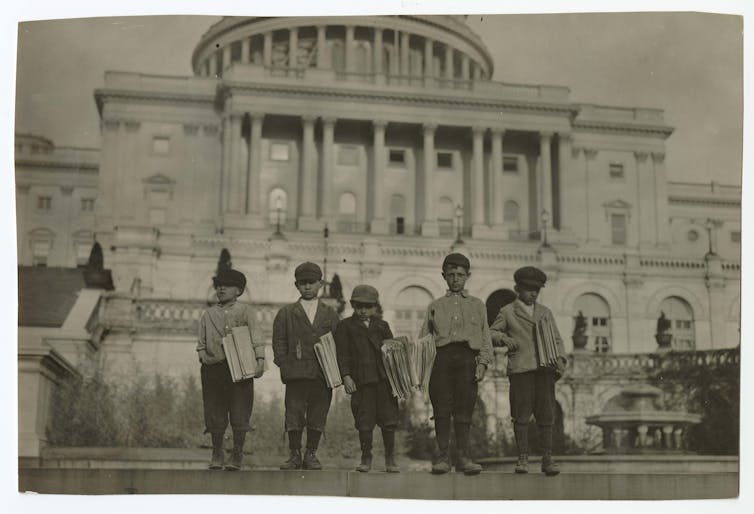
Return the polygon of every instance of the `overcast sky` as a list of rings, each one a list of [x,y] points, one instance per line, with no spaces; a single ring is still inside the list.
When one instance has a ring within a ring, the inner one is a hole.
[[[495,60],[494,81],[564,85],[571,88],[572,101],[610,105],[655,107],[665,109],[666,122],[677,129],[667,142],[668,175],[671,180],[706,181],[740,184],[742,137],[743,78],[742,69],[742,17],[727,15],[678,13],[632,13],[624,14],[564,14],[469,16],[468,23],[482,38]],[[191,75],[190,56],[199,38],[218,17],[188,16],[96,18],[27,22],[19,25],[16,110],[16,132],[42,134],[61,146],[100,146],[99,123],[93,96],[94,89],[103,86],[105,70],[120,70],[181,75]]]

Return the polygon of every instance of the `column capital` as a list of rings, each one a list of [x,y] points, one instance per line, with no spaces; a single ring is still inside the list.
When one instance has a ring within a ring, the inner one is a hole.
[[[549,139],[550,139],[553,137],[554,133],[553,131],[540,131],[539,133],[540,137],[540,140]]]
[[[423,123],[422,127],[425,134],[430,133],[434,133],[438,126],[436,123]]]
[[[252,121],[255,120],[259,119],[260,120],[264,120],[266,113],[262,112],[258,112],[256,111],[254,112],[249,112],[247,113]]]
[[[185,123],[183,125],[183,130],[185,135],[193,136],[198,134],[199,129],[199,125],[197,124]]]
[[[381,119],[372,119],[372,124],[374,128],[378,128],[385,129],[387,126],[389,122],[387,120]]]
[[[313,124],[316,120],[318,116],[310,115],[301,115],[301,119],[302,121],[305,125],[309,124]]]
[[[493,136],[498,136],[496,135],[504,136],[508,128],[504,127],[491,127],[489,130]]]
[[[333,125],[337,122],[338,118],[333,116],[322,116],[321,119],[323,125]]]
[[[475,125],[471,127],[472,133],[475,135],[479,134],[484,135],[484,134],[487,129],[487,127]]]
[[[587,147],[583,148],[584,153],[587,159],[592,160],[597,157],[598,150],[594,148],[585,148]]]
[[[581,147],[574,146],[571,148],[571,152],[572,158],[578,158],[579,154],[581,153],[582,149]]]
[[[648,152],[644,151],[634,151],[634,155],[637,162],[642,163],[646,161],[648,157]]]
[[[571,144],[573,141],[573,135],[569,132],[558,132],[559,139],[561,143]]]
[[[71,196],[74,189],[74,186],[65,185],[60,187],[61,193],[65,196]]]
[[[654,162],[660,164],[664,163],[665,157],[665,153],[663,152],[652,152],[651,154]]]

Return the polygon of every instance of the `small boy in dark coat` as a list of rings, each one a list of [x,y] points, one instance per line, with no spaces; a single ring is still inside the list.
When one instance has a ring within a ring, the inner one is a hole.
[[[374,287],[367,285],[358,285],[352,291],[351,302],[354,312],[352,316],[340,322],[335,333],[338,365],[346,393],[351,395],[351,405],[361,449],[361,461],[355,470],[366,473],[371,469],[373,433],[375,425],[380,425],[385,452],[385,467],[387,472],[399,472],[394,453],[395,433],[398,422],[398,401],[392,394],[382,360],[381,347],[385,339],[392,339],[393,335],[388,323],[379,318],[380,309],[378,292]]]
[[[552,436],[555,407],[555,382],[561,375],[567,363],[564,347],[553,316],[548,308],[536,302],[540,289],[545,285],[547,278],[545,273],[536,267],[526,266],[514,271],[515,288],[518,298],[502,308],[490,328],[494,341],[508,348],[508,363],[507,372],[510,383],[509,391],[511,414],[514,425],[514,433],[519,455],[515,473],[528,473],[528,424],[533,413],[539,431],[539,437],[543,452],[541,469],[548,477],[559,474],[559,468],[552,456]],[[540,366],[537,357],[535,329],[536,323],[544,322],[550,325],[554,334],[559,356],[557,367]]]
[[[246,277],[239,270],[221,270],[213,280],[218,303],[204,311],[200,319],[197,349],[198,357],[201,364],[201,377],[206,433],[211,433],[213,450],[209,469],[218,469],[237,470],[242,466],[243,448],[253,406],[253,379],[248,379],[233,383],[222,344],[223,337],[230,334],[233,327],[248,326],[257,362],[255,378],[260,378],[264,371],[264,340],[256,325],[252,308],[236,299],[245,291]],[[223,437],[229,421],[233,431],[233,448],[229,462],[224,464]]]
[[[481,300],[468,294],[464,286],[470,275],[470,263],[467,257],[459,253],[453,253],[444,258],[442,274],[448,286],[447,295],[430,302],[421,335],[432,333],[437,349],[429,384],[429,393],[434,415],[437,449],[432,468],[432,474],[442,474],[450,471],[449,447],[451,418],[453,419],[458,455],[456,470],[468,475],[475,475],[481,472],[481,466],[471,460],[468,450],[471,418],[477,398],[478,382],[482,380],[493,359],[493,354],[485,307]]]
[[[281,379],[285,386],[285,428],[288,435],[290,456],[280,468],[285,470],[302,469],[320,470],[322,466],[316,456],[319,440],[324,431],[333,391],[328,387],[315,353],[314,346],[322,335],[335,331],[339,318],[336,311],[322,302],[316,296],[323,285],[321,268],[316,264],[307,261],[297,267],[294,273],[296,286],[301,296],[297,302],[285,306],[278,311],[273,323],[273,342],[274,362],[280,369]],[[302,459],[301,453],[302,436],[305,426],[307,430],[306,451]]]

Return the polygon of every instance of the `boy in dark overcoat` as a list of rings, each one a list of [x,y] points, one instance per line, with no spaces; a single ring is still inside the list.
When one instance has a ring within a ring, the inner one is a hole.
[[[515,469],[516,473],[528,473],[528,424],[533,413],[538,428],[540,441],[543,453],[541,469],[548,477],[559,474],[559,467],[552,457],[552,437],[555,407],[555,382],[562,374],[567,362],[562,340],[551,311],[536,301],[541,288],[546,284],[547,275],[537,267],[527,266],[514,271],[515,288],[518,298],[502,308],[490,328],[494,342],[508,348],[508,361],[507,372],[510,384],[509,397],[515,438],[519,456]],[[552,327],[559,355],[557,367],[539,366],[537,356],[535,326],[543,320]]]
[[[444,279],[449,287],[446,294],[430,303],[421,334],[433,333],[437,351],[429,383],[429,391],[435,426],[437,449],[432,468],[432,474],[442,474],[450,471],[450,461],[449,450],[451,417],[454,425],[458,457],[455,469],[467,475],[475,475],[481,472],[481,466],[471,460],[469,453],[469,438],[471,418],[477,398],[478,382],[482,380],[493,359],[493,354],[485,307],[481,300],[470,295],[464,287],[470,275],[470,263],[467,257],[459,253],[452,253],[445,258],[442,266]]]
[[[392,395],[382,359],[381,348],[384,340],[393,338],[389,324],[379,318],[380,305],[378,292],[374,287],[367,285],[358,285],[352,290],[351,305],[354,311],[353,315],[339,323],[335,333],[337,352],[337,359],[345,390],[351,397],[351,405],[355,423],[355,427],[358,431],[361,450],[361,461],[355,470],[368,473],[372,465],[372,454],[373,432],[376,425],[380,426],[385,450],[385,468],[387,472],[399,472],[394,453],[395,433],[398,422],[398,407],[397,398]]]
[[[222,344],[223,337],[230,334],[233,327],[246,326],[249,330],[257,363],[255,378],[260,378],[264,371],[264,341],[255,321],[253,310],[249,305],[236,300],[245,290],[246,279],[242,272],[230,269],[222,269],[213,280],[218,303],[204,311],[199,321],[197,351],[201,367],[201,378],[206,432],[211,434],[213,448],[210,469],[217,469],[238,470],[242,467],[243,448],[253,406],[253,379],[233,382]],[[224,464],[223,437],[229,421],[233,431],[233,448],[229,462]]]
[[[299,300],[280,309],[273,322],[273,342],[274,362],[280,369],[281,380],[285,385],[285,429],[288,435],[290,456],[280,469],[307,469],[318,470],[322,468],[316,454],[320,438],[324,431],[333,391],[328,387],[313,347],[320,337],[330,332],[334,333],[339,320],[338,312],[317,298],[318,292],[323,285],[321,268],[316,264],[306,261],[295,269],[295,285],[301,295]],[[307,429],[306,451],[302,459],[301,450],[303,428]]]

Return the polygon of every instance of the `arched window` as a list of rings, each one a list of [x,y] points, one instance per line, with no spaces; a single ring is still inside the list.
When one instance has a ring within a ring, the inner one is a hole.
[[[660,305],[660,311],[665,313],[665,317],[671,322],[670,331],[672,335],[672,345],[674,349],[683,350],[693,350],[695,347],[695,336],[693,311],[689,303],[679,297],[674,296],[664,299]]]
[[[580,311],[586,319],[587,323],[587,327],[586,334],[588,338],[587,347],[592,349],[596,353],[609,353],[612,351],[611,344],[611,334],[610,311],[609,306],[605,300],[599,295],[592,293],[587,293],[578,297],[574,303],[574,308],[573,313],[574,319]]]
[[[393,194],[390,199],[390,219],[392,220],[391,227],[391,233],[402,234],[406,233],[407,229],[405,224],[406,220],[406,201],[404,196],[397,194]]]
[[[270,224],[274,225],[278,223],[284,225],[286,221],[287,207],[287,192],[281,188],[273,188],[268,195],[268,208]]]
[[[412,337],[418,333],[424,321],[426,313],[427,307],[433,299],[431,293],[422,287],[416,286],[410,286],[403,289],[398,295],[396,299],[395,314],[394,333],[396,337],[401,335]]]
[[[513,200],[509,200],[504,203],[503,221],[507,223],[519,223],[519,204]]]
[[[447,197],[443,197],[438,201],[437,214],[437,219],[439,227],[440,235],[445,236],[452,236],[454,233],[454,205],[452,200]]]

